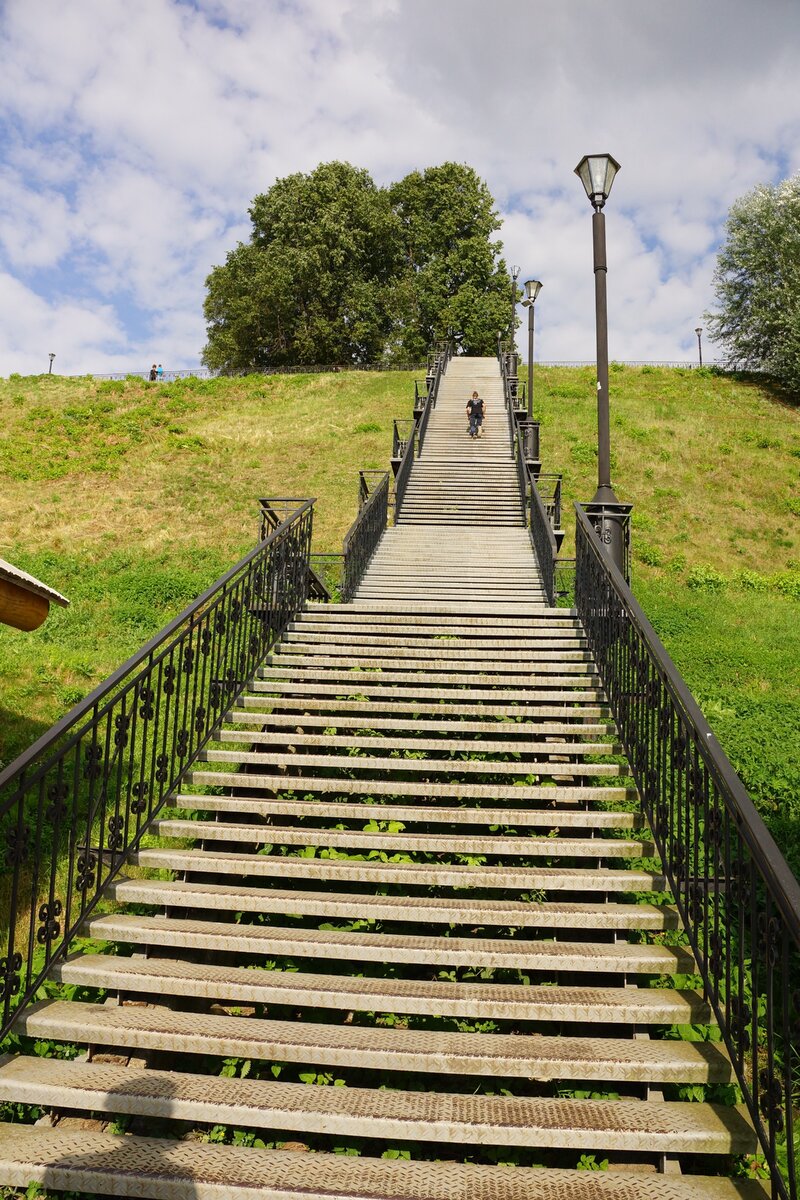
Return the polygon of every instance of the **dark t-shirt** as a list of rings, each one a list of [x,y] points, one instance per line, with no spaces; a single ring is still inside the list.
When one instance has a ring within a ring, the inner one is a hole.
[[[471,398],[468,402],[467,407],[469,414],[482,418],[484,414],[484,402],[482,398]]]

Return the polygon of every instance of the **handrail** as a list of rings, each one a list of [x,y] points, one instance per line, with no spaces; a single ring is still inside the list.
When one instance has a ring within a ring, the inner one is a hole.
[[[545,508],[554,530],[561,528],[562,514],[562,474],[539,472],[536,479]],[[542,485],[548,481],[553,481],[553,487],[552,494],[549,498],[542,494]]]
[[[395,475],[395,523],[400,515],[410,474],[415,458],[415,449],[417,438],[417,427],[415,427],[407,441]]]
[[[414,418],[404,419],[393,419],[393,427],[392,460],[398,460],[402,458],[409,439],[414,436],[417,422]]]
[[[448,363],[452,356],[453,342],[449,340],[438,346],[436,351],[429,356],[429,373],[426,380],[427,388],[423,401],[421,410],[416,409],[420,399],[419,387],[415,381],[415,419],[413,427],[403,447],[395,475],[395,521],[401,512],[406,488],[415,459],[422,451],[431,412],[436,406],[440,384]],[[395,440],[393,444],[393,451],[399,437],[395,421]],[[397,458],[393,452],[393,459]]]
[[[771,1173],[773,1196],[796,1200],[798,1191],[793,1124],[793,1095],[800,1072],[800,1047],[797,1034],[800,1011],[800,887],[680,674],[581,507],[576,505],[576,604],[623,743],[662,864],[724,1042]]]
[[[263,542],[288,516],[305,502],[300,499],[278,498],[259,498],[259,542]],[[307,598],[329,602],[331,595],[325,583],[309,560],[308,573],[308,587]]]
[[[498,340],[498,359],[500,364],[504,401],[507,415],[511,448],[514,459],[521,506],[531,543],[539,566],[540,574],[548,603],[552,606],[555,602],[555,564],[558,553],[558,545],[555,538],[551,521],[537,486],[537,482],[528,467],[523,440],[524,433],[517,418],[507,369],[509,357],[502,342]],[[559,486],[559,509],[560,505],[560,490]]]
[[[555,603],[555,576],[558,547],[553,531],[552,525],[538,488],[536,479],[526,470],[528,481],[529,505],[528,525],[530,538],[536,554],[547,600],[552,607]],[[518,458],[521,457],[521,440],[518,434]]]
[[[341,592],[343,601],[348,602],[352,599],[387,524],[389,489],[389,471],[383,473],[380,481],[373,489],[361,507],[356,518],[345,535],[343,545],[344,566]]]
[[[54,960],[64,955],[77,929],[98,903],[167,800],[292,617],[305,604],[314,501],[304,501],[260,543],[0,774],[0,835],[5,847],[5,864],[11,873],[8,941],[0,965],[3,1033],[35,993]]]

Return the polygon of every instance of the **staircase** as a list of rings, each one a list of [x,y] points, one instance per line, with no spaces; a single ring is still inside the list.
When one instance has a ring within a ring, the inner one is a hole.
[[[451,362],[396,527],[387,531],[351,605],[312,605],[295,619],[187,777],[185,786],[84,931],[92,943],[52,972],[74,997],[42,1000],[20,1017],[20,1035],[79,1048],[69,1061],[22,1052],[0,1062],[0,1099],[43,1109],[39,1125],[0,1125],[0,1183],[114,1195],[210,1200],[564,1200],[754,1200],[767,1194],[759,1181],[729,1178],[730,1156],[755,1152],[756,1138],[742,1108],[723,1103],[733,1069],[719,1043],[648,833],[582,628],[570,611],[546,607],[517,494],[496,363],[465,359]],[[474,385],[489,401],[485,439],[469,441],[462,409]]]

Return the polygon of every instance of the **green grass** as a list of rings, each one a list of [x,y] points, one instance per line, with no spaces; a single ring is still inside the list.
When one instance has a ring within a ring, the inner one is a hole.
[[[0,514],[0,554],[67,595],[70,609],[54,609],[40,630],[27,635],[0,625],[0,763],[10,761],[256,543],[258,496],[318,498],[313,546],[320,551],[341,551],[342,536],[357,512],[357,470],[388,466],[392,417],[408,415],[413,403],[413,373],[356,373],[188,380],[160,385],[140,381],[108,382],[48,376],[0,380],[0,476],[3,480],[3,510]]]
[[[54,609],[41,630],[26,635],[0,626],[0,760],[8,761],[135,650],[255,542],[257,496],[316,496],[315,549],[336,552],[355,513],[357,469],[387,466],[393,418],[410,415],[414,375],[400,372],[188,380],[166,385],[37,377],[0,381],[0,462],[5,500],[0,522],[0,553],[65,593],[73,603],[68,610]],[[633,587],[760,808],[795,860],[800,824],[800,762],[796,714],[800,709],[800,412],[761,382],[696,370],[611,367],[613,475],[619,498],[633,502]],[[537,369],[535,399],[545,470],[563,472],[568,555],[573,539],[572,500],[591,498],[595,484],[596,390],[592,368]]]
[[[800,872],[800,445],[800,409],[762,381],[699,370],[611,366],[610,377],[612,476],[619,500],[632,502],[632,588],[699,702],[723,746],[796,871]],[[564,471],[566,555],[574,552],[573,500],[590,500],[596,487],[596,387],[594,369],[537,369],[535,386],[544,470]]]

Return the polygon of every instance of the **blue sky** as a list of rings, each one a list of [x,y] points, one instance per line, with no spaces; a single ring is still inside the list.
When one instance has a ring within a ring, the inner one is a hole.
[[[537,308],[537,356],[546,359],[592,359],[594,343],[590,208],[572,168],[584,153],[607,149],[623,164],[608,205],[610,346],[611,357],[644,360],[694,357],[696,326],[712,300],[710,279],[729,203],[761,181],[774,181],[800,170],[800,2],[792,0],[511,0],[111,0],[5,0],[0,7],[0,373],[46,370],[49,350],[64,373],[197,364],[204,341],[204,277],[249,230],[247,205],[277,178],[337,157],[367,168],[381,184],[447,158],[469,163],[487,180],[502,215],[506,258],[545,283]]]

